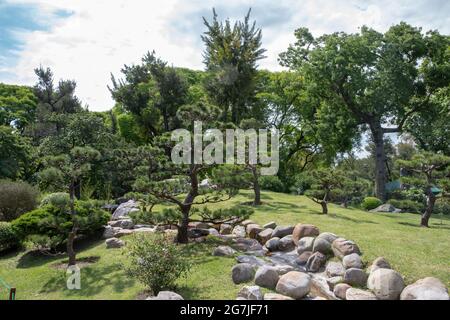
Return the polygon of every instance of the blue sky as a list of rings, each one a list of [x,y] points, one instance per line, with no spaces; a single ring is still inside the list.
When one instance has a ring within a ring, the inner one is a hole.
[[[211,8],[215,7],[221,18],[240,19],[252,6],[252,16],[263,30],[263,45],[267,50],[267,58],[260,63],[261,67],[273,70],[280,70],[276,57],[294,40],[293,33],[296,28],[306,26],[316,35],[337,31],[356,32],[363,23],[382,31],[403,20],[417,26],[422,26],[424,30],[437,29],[443,33],[450,34],[450,0],[401,0],[397,1],[327,0],[232,0],[225,1],[213,0],[168,0],[162,1],[114,0],[0,0],[0,82],[26,84],[30,85],[36,81],[32,70],[39,65],[52,67],[57,78],[75,79],[78,83],[77,94],[92,110],[105,110],[111,108],[113,103],[106,86],[110,83],[110,73],[118,74],[122,65],[138,62],[141,56],[148,50],[156,50],[157,54],[170,63],[179,66],[202,69],[202,44],[199,35],[204,31],[202,16],[211,17]]]

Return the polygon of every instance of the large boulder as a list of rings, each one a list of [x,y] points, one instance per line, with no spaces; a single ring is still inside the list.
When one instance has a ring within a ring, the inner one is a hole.
[[[220,236],[219,230],[218,232],[217,229],[214,228],[210,228],[208,229],[209,235],[215,236],[218,237]]]
[[[139,206],[137,202],[133,200],[130,200],[126,202],[119,205],[119,206],[114,212],[112,216],[112,220],[118,220],[129,216],[130,213],[139,211]]]
[[[278,226],[273,230],[272,237],[277,237],[281,239],[282,238],[289,235],[292,235],[294,228],[293,226]]]
[[[344,300],[346,299],[346,294],[347,290],[351,288],[351,286],[347,284],[343,283],[340,283],[334,286],[333,292],[336,297],[341,299]]]
[[[308,251],[312,251],[315,239],[314,237],[302,237],[297,243],[297,252],[300,256],[303,252]]]
[[[262,259],[251,255],[241,255],[235,258],[238,263],[244,263],[252,265],[255,268],[261,266],[267,265],[269,264]]]
[[[391,267],[388,261],[383,257],[379,257],[375,259],[372,264],[368,269],[369,272],[372,272],[380,268],[389,269],[391,269]]]
[[[246,237],[246,231],[245,227],[240,225],[236,225],[233,229],[232,234],[233,235],[237,237],[242,238]]]
[[[308,260],[311,256],[313,253],[310,251],[306,251],[301,254],[300,254],[296,260],[296,263],[301,266],[306,264]]]
[[[319,252],[315,252],[317,253],[313,253],[309,258],[306,264],[306,269],[310,272],[318,272],[322,266],[326,263],[326,259],[327,260],[325,255]]]
[[[238,284],[247,282],[253,280],[254,276],[254,269],[252,265],[247,263],[236,264],[232,269],[232,279],[235,284]]]
[[[446,287],[439,279],[432,277],[426,277],[428,278],[421,279],[410,285],[405,288],[402,292],[400,296],[400,300],[449,300],[449,296],[448,291]]]
[[[246,300],[263,300],[263,295],[259,286],[244,286],[238,293],[238,298],[242,298]]]
[[[378,299],[383,300],[395,300],[399,299],[401,293],[405,287],[404,281],[401,275],[397,272],[391,269],[384,269],[380,268],[370,273],[367,283],[367,287],[375,294]]]
[[[326,279],[327,282],[329,286],[330,290],[334,290],[335,286],[341,283],[343,283],[343,276],[334,276],[336,277],[331,277]]]
[[[292,271],[294,271],[294,267],[290,265],[275,265],[277,266],[273,266],[273,267],[280,276]]]
[[[327,255],[328,254],[332,253],[332,242],[338,238],[338,236],[332,233],[325,232],[320,234],[316,237],[312,251],[315,252],[320,252]]]
[[[256,224],[250,224],[246,226],[246,232],[250,239],[256,239],[257,236],[263,229],[260,225]]]
[[[353,286],[362,287],[366,286],[368,276],[364,270],[353,268],[349,268],[351,269],[347,269],[344,275],[344,282]]]
[[[326,278],[321,275],[312,275],[311,280],[311,284],[310,295],[314,297],[319,297],[323,298],[327,300],[337,300],[335,295],[334,294],[331,290]]]
[[[124,241],[121,240],[116,238],[110,238],[105,241],[106,244],[106,248],[109,249],[121,248],[122,247],[125,245]]]
[[[255,284],[262,287],[270,289],[275,289],[279,279],[279,275],[277,269],[273,267],[267,266],[263,266],[259,268],[258,269],[255,275]]]
[[[301,224],[301,223],[296,225],[292,233],[293,240],[296,245],[298,244],[298,241],[304,237],[315,237],[319,235],[319,230],[316,226],[309,224]]]
[[[203,237],[208,236],[210,233],[209,229],[205,229],[193,228],[188,230],[188,237],[193,239]]]
[[[377,298],[372,292],[359,289],[355,288],[348,288],[346,291],[346,300],[377,300]]]
[[[184,300],[182,296],[174,292],[168,291],[160,291],[156,297],[150,297],[145,300]]]
[[[352,253],[352,254],[344,256],[343,261],[342,259],[343,266],[347,269],[354,268],[361,269],[363,268],[363,264],[361,258],[358,254],[354,253]]]
[[[401,211],[401,209],[398,209],[396,208],[391,204],[388,203],[386,204],[381,205],[374,209],[370,210],[370,212],[379,213],[400,213]]]
[[[281,251],[290,251],[294,250],[295,246],[294,241],[293,243],[292,235],[289,235],[284,237],[279,240],[278,249]]]
[[[295,299],[301,299],[308,295],[310,291],[311,285],[311,277],[307,274],[302,272],[292,271],[280,277],[276,287],[276,291],[281,294],[288,296]]]
[[[290,297],[276,293],[266,293],[264,296],[264,300],[295,300]]]
[[[239,238],[238,238],[234,240],[233,248],[234,246],[237,250],[244,251],[258,251],[263,249],[262,245],[255,239]]]
[[[220,225],[220,234],[223,235],[230,235],[232,232],[233,228],[230,224],[226,224],[224,223]]]
[[[234,249],[228,246],[220,246],[216,248],[215,248],[213,252],[213,255],[216,256],[233,256],[236,252]]]
[[[357,244],[352,241],[341,238],[337,238],[339,239],[334,240],[332,244],[332,250],[335,256],[341,258],[341,259],[345,256],[354,253],[356,253],[360,255],[361,253]]]
[[[120,219],[118,220],[113,220],[109,222],[108,223],[109,226],[118,228],[127,229],[133,229],[135,225],[133,221],[130,219]]]
[[[256,238],[260,243],[264,245],[268,240],[272,238],[272,235],[273,229],[269,228],[267,228],[258,233]]]
[[[251,224],[255,224],[255,222],[251,220],[248,219],[241,222],[242,227],[243,226],[246,227],[246,226]]]
[[[112,227],[108,225],[104,228],[103,237],[105,239],[114,238],[116,235],[121,229],[122,228]]]
[[[264,224],[263,227],[265,229],[275,229],[277,226],[276,222],[272,221],[271,222]]]
[[[345,269],[342,263],[338,262],[330,261],[327,265],[325,271],[328,277],[332,277],[343,276],[345,273]]]
[[[280,238],[276,237],[270,239],[265,243],[265,247],[271,252],[277,251],[279,247]]]

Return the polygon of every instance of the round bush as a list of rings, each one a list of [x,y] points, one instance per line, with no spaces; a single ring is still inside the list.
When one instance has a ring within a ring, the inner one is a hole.
[[[17,247],[19,244],[19,240],[13,228],[10,223],[4,222],[0,222],[0,252]]]
[[[260,179],[260,183],[261,189],[276,192],[283,192],[284,190],[284,186],[280,179],[276,176],[261,176]]]
[[[0,181],[0,220],[7,221],[11,221],[17,218],[21,215],[36,208],[38,203],[39,192],[34,187],[24,182]]]
[[[374,209],[383,204],[383,202],[379,199],[375,197],[366,197],[361,204],[361,207],[366,210],[368,211]]]
[[[64,209],[69,207],[70,201],[70,195],[67,193],[60,192],[58,193],[53,193],[46,196],[41,202],[41,207],[48,205],[52,205],[58,208]]]

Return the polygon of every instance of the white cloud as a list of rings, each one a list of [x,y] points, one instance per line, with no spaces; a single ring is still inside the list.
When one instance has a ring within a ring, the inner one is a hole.
[[[110,72],[118,75],[123,64],[137,63],[146,51],[155,49],[158,55],[173,65],[199,69],[203,68],[201,52],[203,48],[199,38],[203,30],[201,16],[206,14],[210,16],[210,7],[217,6],[220,16],[222,8],[233,19],[242,17],[250,6],[254,8],[253,18],[260,22],[263,32],[263,42],[268,58],[260,62],[261,67],[272,69],[279,69],[277,61],[278,54],[294,41],[293,32],[297,27],[304,26],[308,27],[316,34],[341,30],[353,33],[360,26],[364,24],[383,30],[403,19],[415,25],[422,25],[424,29],[437,28],[442,32],[448,32],[449,20],[442,6],[449,8],[446,1],[370,1],[368,5],[364,1],[313,0],[295,1],[281,0],[276,2],[249,0],[245,1],[231,0],[225,3],[220,1],[188,1],[176,0],[154,1],[124,0],[92,0],[7,0],[14,3],[37,4],[40,11],[35,14],[41,19],[51,21],[51,28],[47,31],[20,31],[15,35],[23,41],[23,46],[17,57],[17,65],[7,68],[15,77],[1,80],[32,85],[36,81],[32,70],[41,64],[52,68],[57,78],[68,78],[76,80],[78,84],[77,95],[94,110],[104,110],[110,108],[113,103],[106,87],[110,82]],[[69,17],[60,18],[55,13],[62,9],[71,12]]]

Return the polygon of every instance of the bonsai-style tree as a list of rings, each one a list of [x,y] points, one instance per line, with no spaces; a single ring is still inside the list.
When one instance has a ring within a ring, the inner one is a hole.
[[[402,182],[406,185],[419,187],[422,188],[427,198],[427,203],[426,208],[421,217],[421,227],[429,227],[429,220],[433,211],[434,205],[439,194],[443,197],[448,197],[450,190],[450,157],[438,154],[427,152],[422,152],[413,156],[411,160],[398,160],[396,164],[405,170],[410,174],[401,178]]]
[[[100,153],[95,149],[88,147],[76,147],[71,150],[69,154],[62,154],[58,156],[51,156],[46,159],[47,168],[40,173],[40,178],[45,181],[58,180],[66,186],[69,192],[70,198],[69,206],[72,219],[72,226],[67,239],[67,252],[69,259],[68,266],[76,265],[76,254],[74,250],[73,245],[75,239],[79,228],[79,222],[77,218],[77,213],[75,207],[75,191],[77,183],[90,171],[92,161],[100,159]]]
[[[178,137],[183,139],[183,148],[179,149],[178,144],[174,147],[168,136],[163,136],[159,139],[155,139],[155,147],[147,147],[149,156],[145,165],[141,166],[141,173],[133,186],[136,191],[149,194],[160,201],[174,205],[174,207],[167,208],[161,212],[149,213],[147,221],[155,223],[175,226],[178,230],[177,243],[188,243],[188,226],[190,222],[198,221],[214,223],[237,222],[244,220],[250,215],[251,209],[232,209],[212,211],[205,208],[201,211],[193,210],[195,206],[216,203],[228,200],[236,194],[238,190],[234,183],[229,183],[229,179],[224,179],[214,170],[226,165],[211,163],[204,161],[195,161],[195,152],[194,144],[199,143],[197,134],[192,137],[191,133],[194,128],[194,121],[200,121],[210,128],[222,128],[223,124],[217,122],[219,115],[218,109],[207,105],[184,106],[179,112],[178,116],[187,130],[183,130]],[[209,151],[212,157],[219,156],[223,149],[222,145],[212,148],[202,148],[204,157]],[[198,185],[205,177],[211,177],[215,185],[210,188],[202,188]],[[173,157],[179,156],[191,159],[181,164],[174,161]],[[166,152],[168,146],[172,148],[172,159]],[[197,212],[198,219],[192,216]]]
[[[315,202],[321,205],[323,214],[328,214],[328,203],[333,191],[342,187],[344,183],[345,177],[343,173],[338,170],[330,168],[332,169],[318,169],[312,172],[312,175],[315,181],[310,190],[305,191],[305,195]]]

